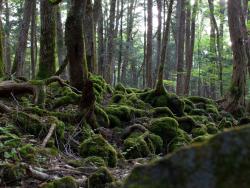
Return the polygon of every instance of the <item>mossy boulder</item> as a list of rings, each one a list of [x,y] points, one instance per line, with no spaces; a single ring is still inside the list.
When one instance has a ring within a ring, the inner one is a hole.
[[[83,166],[91,166],[102,167],[104,166],[105,168],[106,164],[103,158],[102,157],[92,156],[90,157],[88,157],[83,160]]]
[[[115,167],[117,163],[117,153],[115,149],[100,135],[94,135],[89,138],[83,141],[79,148],[79,152],[81,156],[82,157],[86,158],[87,157],[95,156],[100,157],[104,160],[106,165],[110,167]]]
[[[164,143],[165,144],[166,144],[172,140],[177,134],[179,128],[178,127],[178,123],[175,119],[168,117],[164,117],[166,118],[159,118],[155,119],[152,121],[150,126],[149,129],[151,132],[161,137]]]
[[[176,120],[178,121],[179,127],[180,128],[186,132],[189,133],[191,132],[193,128],[197,127],[197,124],[193,118],[189,116],[185,116],[181,117],[177,117]]]
[[[115,181],[114,177],[112,175],[107,168],[101,167],[100,169],[91,175],[90,176],[88,179],[87,186],[89,188],[103,188]]]
[[[56,180],[55,180],[42,186],[42,188],[79,188],[79,186],[73,177],[69,176],[67,176],[60,179]]]
[[[192,111],[195,107],[192,101],[189,100],[185,98],[183,100],[185,104],[184,111],[184,112],[188,113]]]
[[[198,128],[194,128],[191,133],[193,138],[195,138],[199,136],[203,136],[203,135],[207,134],[207,130],[205,126]]]
[[[196,96],[191,96],[186,98],[193,103],[198,104],[199,103],[210,104],[214,104],[214,101],[210,99],[204,97]]]
[[[152,114],[154,118],[165,117],[174,117],[174,115],[172,111],[167,107],[157,107],[152,110]]]
[[[250,126],[245,126],[243,127],[230,130],[213,137],[206,142],[182,149],[160,160],[148,165],[136,167],[132,172],[125,182],[123,188],[163,188],[202,188],[200,187],[209,188],[248,188],[250,184],[250,178],[249,180],[250,170],[249,172],[250,164],[249,158],[250,152]]]
[[[218,126],[219,129],[232,128],[233,126],[232,122],[227,120],[226,118],[223,118],[220,122]]]
[[[124,144],[123,153],[126,159],[131,159],[147,157],[151,155],[158,154],[162,152],[163,146],[163,142],[160,136],[147,132],[143,133],[134,133],[124,140]]]

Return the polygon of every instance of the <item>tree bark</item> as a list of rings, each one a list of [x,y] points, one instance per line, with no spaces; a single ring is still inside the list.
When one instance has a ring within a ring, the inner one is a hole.
[[[184,45],[185,27],[185,10],[186,0],[178,0],[177,3],[177,32],[176,30],[177,36],[177,47],[176,52],[177,70],[177,75],[176,94],[178,95],[182,95],[183,93],[183,88],[184,82],[183,76],[184,70]]]
[[[152,79],[152,42],[153,38],[152,33],[153,28],[152,21],[153,17],[152,16],[153,2],[152,0],[148,0],[148,5],[147,12],[148,10],[147,31],[147,46],[146,63],[146,83],[147,87],[152,88],[153,84]]]
[[[5,23],[6,21],[5,29],[6,27],[5,32],[5,73],[8,75],[10,75],[11,71],[11,56],[10,39],[11,28],[10,21],[10,13],[9,4],[8,0],[5,0],[5,20],[6,18]]]
[[[36,3],[33,3],[32,11],[31,24],[31,31],[30,35],[31,45],[30,54],[31,52],[31,78],[34,79],[35,79],[36,73],[37,55],[37,38],[36,33],[37,35],[36,30]]]
[[[23,76],[23,69],[25,62],[25,56],[27,43],[28,35],[30,24],[32,11],[33,3],[35,3],[34,0],[25,0],[24,6],[24,10],[23,17],[21,24],[20,33],[18,39],[15,56],[12,69],[12,74],[16,74],[17,78],[19,76]]]
[[[242,6],[240,2],[241,1],[229,0],[228,1],[228,15],[229,21],[228,19],[230,35],[232,43],[233,59],[233,72],[232,76],[231,87],[227,97],[226,98],[225,109],[230,112],[233,113],[237,112],[242,106],[245,106],[245,102],[246,76],[246,65],[247,61],[246,50],[244,40],[244,34],[241,26],[245,24],[245,22],[242,22],[241,16]]]
[[[49,77],[55,74],[56,70],[55,60],[56,34],[56,6],[50,4],[48,0],[41,0],[40,5],[40,14],[41,28],[40,47],[40,51],[39,70],[37,76],[40,79],[44,79]]]

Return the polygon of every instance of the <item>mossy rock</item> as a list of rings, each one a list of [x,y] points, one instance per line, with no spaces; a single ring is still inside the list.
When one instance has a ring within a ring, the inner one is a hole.
[[[188,114],[193,115],[204,116],[208,116],[208,112],[207,114],[206,110],[202,109],[196,109],[198,108],[194,109]]]
[[[205,126],[198,128],[194,128],[191,133],[193,138],[195,138],[199,136],[203,136],[203,135],[207,134],[207,130]]]
[[[189,100],[185,98],[183,100],[185,104],[184,111],[184,112],[188,113],[192,111],[195,107],[192,101]]]
[[[191,132],[193,128],[197,127],[197,124],[193,118],[189,116],[185,116],[181,117],[177,117],[176,119],[178,122],[180,130],[181,129],[188,133],[190,133]]]
[[[215,124],[213,123],[208,123],[210,124],[206,125],[207,129],[207,133],[210,134],[216,134],[220,131],[219,130]]]
[[[163,188],[198,188],[202,187],[211,188],[248,188],[250,184],[250,178],[249,180],[250,170],[249,172],[250,164],[249,158],[250,152],[250,126],[245,126],[240,128],[230,130],[217,135],[200,144],[196,144],[191,147],[184,148],[170,155],[148,165],[142,165],[135,168],[126,180],[122,188]]]
[[[20,186],[21,180],[25,175],[25,170],[22,166],[18,165],[11,164],[9,163],[2,163],[4,164],[0,164],[0,185],[11,186]]]
[[[221,120],[218,126],[218,127],[220,130],[223,129],[228,128],[232,128],[233,126],[232,122],[227,120],[226,118],[225,118]]]
[[[207,116],[201,115],[203,116],[195,115],[191,115],[188,117],[190,117],[198,124],[207,124],[209,121]]]
[[[157,107],[152,110],[152,114],[154,118],[165,117],[174,117],[174,115],[171,110],[167,107]]]
[[[153,152],[156,154],[160,154],[162,152],[163,146],[163,141],[160,136],[156,135],[152,133],[145,133],[144,135],[144,139],[148,145],[152,143],[153,148]]]
[[[196,104],[195,103],[195,108],[206,110],[206,104],[201,102]]]
[[[166,118],[159,118],[155,119],[152,121],[150,126],[149,129],[151,132],[161,137],[163,141],[164,144],[166,144],[172,140],[177,134],[179,128],[178,127],[178,123],[175,119],[168,117],[164,117]]]
[[[111,114],[108,115],[110,126],[111,128],[122,127],[122,123],[119,118]]]
[[[210,104],[214,104],[214,101],[210,99],[204,97],[196,96],[189,96],[191,97],[187,97],[187,99],[196,104],[199,103]]]
[[[79,188],[79,186],[74,178],[70,176],[67,176],[60,179],[56,180],[55,180],[42,186],[42,188]]]
[[[82,157],[86,158],[87,157],[95,156],[103,158],[107,166],[111,167],[115,167],[117,163],[117,153],[115,149],[100,135],[94,135],[89,138],[83,141],[79,148],[79,152],[81,156]]]
[[[126,100],[126,96],[125,98],[124,94],[114,94],[116,95],[112,96],[111,101],[111,103],[115,103],[118,104],[123,101]]]
[[[199,136],[193,139],[192,142],[193,143],[202,143],[206,142],[214,136],[210,134],[204,134],[206,135]]]
[[[103,158],[95,156],[90,156],[92,157],[88,157],[83,160],[83,166],[92,166],[101,167],[105,167],[106,165],[106,164]]]
[[[96,104],[95,106],[95,110],[94,110],[96,117],[98,125],[102,127],[106,127],[106,128],[110,126],[110,121],[108,116],[104,109],[99,105]]]
[[[116,85],[115,88],[116,91],[119,91],[123,93],[126,93],[126,88],[123,86],[125,85],[123,85],[119,83],[119,84]]]
[[[89,188],[103,188],[115,181],[115,179],[112,175],[107,168],[101,167],[100,169],[91,175],[90,176],[88,179],[87,186]]]

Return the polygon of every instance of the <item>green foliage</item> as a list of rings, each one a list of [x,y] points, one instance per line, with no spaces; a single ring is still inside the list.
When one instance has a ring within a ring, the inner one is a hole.
[[[42,188],[79,188],[79,186],[76,182],[76,181],[73,177],[69,176],[67,176],[60,179],[56,180],[55,180],[42,186]]]
[[[79,152],[81,156],[82,157],[86,157],[95,156],[100,157],[104,160],[106,165],[110,167],[115,167],[117,163],[117,153],[115,149],[100,135],[94,135],[89,138],[83,141],[79,148]]]

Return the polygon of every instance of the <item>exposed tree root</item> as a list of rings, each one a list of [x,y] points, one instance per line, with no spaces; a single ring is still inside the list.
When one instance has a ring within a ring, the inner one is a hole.
[[[45,147],[46,146],[54,131],[56,127],[56,125],[54,122],[51,126],[47,135],[43,141],[42,143],[42,147]]]

